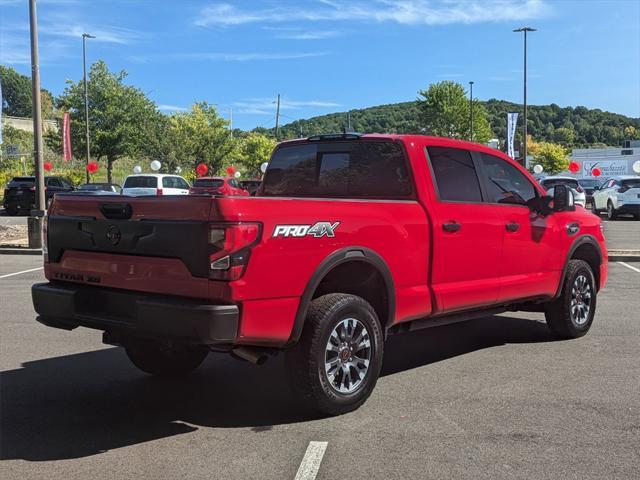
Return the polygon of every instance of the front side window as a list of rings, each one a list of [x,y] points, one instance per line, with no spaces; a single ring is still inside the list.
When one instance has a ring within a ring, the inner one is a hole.
[[[47,182],[47,186],[52,187],[61,187],[62,185],[59,179],[55,178],[49,178]]]
[[[525,205],[530,200],[537,196],[536,189],[526,176],[514,166],[502,159],[489,154],[481,153],[480,155],[486,181],[487,188],[488,202],[493,203]]]
[[[185,180],[180,177],[163,177],[162,182],[164,188],[184,189],[188,189],[189,187]]]
[[[482,197],[478,177],[470,152],[466,150],[442,147],[428,147],[427,151],[434,175],[440,200],[444,201],[475,202],[473,203],[482,202]]]

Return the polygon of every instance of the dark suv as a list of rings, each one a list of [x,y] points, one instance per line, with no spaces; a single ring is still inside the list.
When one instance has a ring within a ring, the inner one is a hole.
[[[3,204],[8,215],[15,215],[21,212],[28,212],[35,208],[36,196],[35,197],[36,185],[34,176],[23,176],[21,177],[14,177],[5,187]],[[66,178],[55,176],[47,176],[45,179],[45,194],[48,206],[51,198],[57,193],[74,191],[74,185]]]

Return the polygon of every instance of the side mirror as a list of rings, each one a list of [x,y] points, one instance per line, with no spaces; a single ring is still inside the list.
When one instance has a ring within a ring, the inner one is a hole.
[[[594,192],[595,191],[600,190],[600,187],[596,185],[596,186],[593,187]]]
[[[565,185],[555,185],[554,189],[553,202],[553,211],[571,211],[574,207],[574,202],[573,195],[569,188]]]

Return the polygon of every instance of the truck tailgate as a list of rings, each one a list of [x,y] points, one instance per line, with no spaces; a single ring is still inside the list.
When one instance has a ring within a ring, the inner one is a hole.
[[[208,223],[212,206],[211,197],[183,196],[151,197],[58,195],[48,217],[48,260],[45,269],[48,279],[83,283],[135,290],[205,298],[208,294],[208,258],[211,248],[208,242]]]

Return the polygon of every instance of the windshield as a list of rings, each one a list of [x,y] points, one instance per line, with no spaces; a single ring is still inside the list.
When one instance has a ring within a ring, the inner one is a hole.
[[[85,184],[78,186],[78,190],[91,191],[99,191],[103,190],[108,191],[112,190],[110,186],[107,184]]]
[[[196,179],[193,184],[194,187],[222,187],[224,183],[225,182],[221,179]]]
[[[598,180],[592,179],[581,179],[577,181],[581,186],[589,188],[594,187],[598,184]]]
[[[565,185],[569,187],[574,188],[578,187],[578,181],[574,179],[547,179],[543,181],[543,186],[547,189],[551,188],[557,185]]]
[[[628,188],[628,189],[635,188],[640,188],[640,178],[636,178],[638,179],[632,179],[622,180],[622,186]]]
[[[123,188],[157,188],[157,177],[138,176],[133,177],[128,177],[126,180]]]

